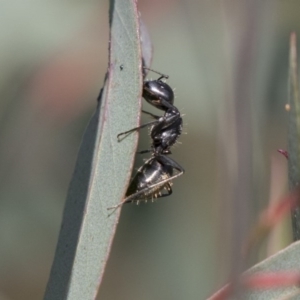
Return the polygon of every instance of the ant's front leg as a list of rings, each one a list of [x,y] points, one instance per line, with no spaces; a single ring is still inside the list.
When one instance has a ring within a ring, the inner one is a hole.
[[[149,153],[153,151],[153,149],[146,149],[148,150],[144,150],[136,152],[138,154],[142,154]]]
[[[179,172],[178,174],[174,175],[175,177],[173,178],[175,178],[183,174],[184,174],[185,171],[184,168],[175,161],[169,157],[165,155],[161,155],[157,156],[157,161],[159,161],[162,165],[166,165],[171,167]]]
[[[169,78],[169,75],[166,75],[162,73],[149,68],[144,66],[144,60],[143,63],[143,70],[146,70],[151,71],[161,76],[156,80],[160,80],[164,78],[167,79]]]

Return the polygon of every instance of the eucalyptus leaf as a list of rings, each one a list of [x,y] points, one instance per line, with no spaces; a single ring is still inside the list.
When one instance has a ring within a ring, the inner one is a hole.
[[[293,293],[291,293],[288,295],[277,298],[279,300],[296,300],[300,299],[300,291],[296,291]]]
[[[284,271],[291,272],[299,272],[300,268],[300,262],[299,258],[300,250],[300,242],[295,242],[293,244],[249,269],[248,271],[243,274],[246,276],[256,274],[270,273],[276,274],[276,272],[280,272]],[[251,300],[255,300],[296,299],[300,299],[300,298],[294,298],[300,291],[299,287],[293,285],[286,287],[278,286],[278,288],[260,289],[249,289],[243,292],[239,298],[235,297],[230,297],[225,299],[232,300],[236,299]],[[225,287],[207,300],[220,299],[224,298],[217,298],[218,293],[219,295],[228,287]]]
[[[294,190],[299,185],[300,181],[300,113],[300,105],[299,84],[297,60],[297,43],[296,34],[293,32],[290,37],[290,46],[289,69],[289,102],[290,106],[289,117],[288,149],[289,157],[288,162],[288,166],[289,184],[290,190]],[[293,234],[294,240],[300,240],[300,209],[299,205],[292,210],[292,222]]]
[[[139,31],[139,22],[136,1],[132,0],[116,0],[111,2],[110,9],[110,55],[108,72],[104,87],[98,101],[98,106],[84,134],[73,176],[68,193],[54,261],[44,299],[49,300],[67,299],[72,300],[83,300],[95,299],[101,281],[120,214],[120,209],[112,213],[106,209],[121,202],[125,194],[130,178],[136,150],[138,137],[138,133],[133,133],[121,142],[117,141],[117,136],[120,132],[130,129],[139,125],[141,105],[142,73],[141,66],[141,55]]]

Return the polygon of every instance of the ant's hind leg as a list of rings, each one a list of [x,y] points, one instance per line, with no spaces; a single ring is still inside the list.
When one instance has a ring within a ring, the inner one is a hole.
[[[153,151],[152,149],[146,149],[148,150],[144,150],[136,152],[138,154],[142,154],[149,153]]]
[[[126,203],[130,203],[140,201],[146,201],[150,199],[141,199],[137,200],[138,196],[143,194],[155,186],[161,184],[161,182],[159,182],[149,187],[148,187],[133,194],[127,197],[122,201],[118,204],[114,206],[107,208],[109,210],[114,210],[122,206]],[[172,190],[171,186],[169,182],[167,182],[165,187],[167,192],[163,194],[157,194],[156,198],[160,198],[169,196],[172,194]]]
[[[128,196],[122,201],[118,204],[114,206],[106,208],[108,209],[106,210],[110,210],[114,209],[114,210],[122,206],[123,206],[123,204],[127,203],[131,203],[137,201],[138,201],[137,198],[138,196],[143,194],[146,189],[142,189],[144,190],[141,190]]]
[[[175,169],[180,172],[179,173],[178,176],[182,175],[185,171],[183,167],[181,166],[175,161],[169,157],[165,155],[161,155],[157,158],[158,160],[158,161],[164,165],[167,165]]]

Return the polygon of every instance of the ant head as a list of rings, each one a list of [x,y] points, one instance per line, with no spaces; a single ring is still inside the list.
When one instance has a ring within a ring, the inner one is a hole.
[[[152,80],[150,81],[145,81],[144,83],[143,92],[143,96],[147,102],[159,109],[166,111],[166,110],[170,108],[170,106],[173,106],[174,100],[174,93],[170,86],[166,83],[160,80]]]

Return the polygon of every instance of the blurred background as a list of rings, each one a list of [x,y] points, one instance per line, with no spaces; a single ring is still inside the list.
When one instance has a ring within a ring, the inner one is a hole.
[[[300,32],[300,10],[298,1],[251,1],[139,0],[139,9],[151,35],[154,48],[152,68],[170,75],[168,83],[176,89],[176,105],[184,115],[184,134],[173,151],[173,158],[186,169],[186,174],[175,181],[172,196],[161,200],[152,205],[124,206],[104,278],[99,294],[99,299],[204,299],[226,282],[232,271],[232,263],[240,241],[255,222],[261,210],[286,192],[286,159],[275,151],[287,146],[287,114],[283,108],[287,100],[288,52],[290,31]],[[42,299],[47,282],[56,245],[66,195],[84,128],[96,107],[96,100],[104,78],[108,61],[108,1],[96,1],[11,0],[1,2],[0,53],[0,242],[0,300],[33,300]],[[289,218],[253,256],[252,264],[290,244],[291,238]],[[146,131],[141,135],[139,149],[146,149],[150,143]],[[239,192],[235,193],[234,187],[237,181],[241,183]],[[136,168],[143,163],[143,157],[137,157]],[[143,100],[144,108],[150,109]]]

